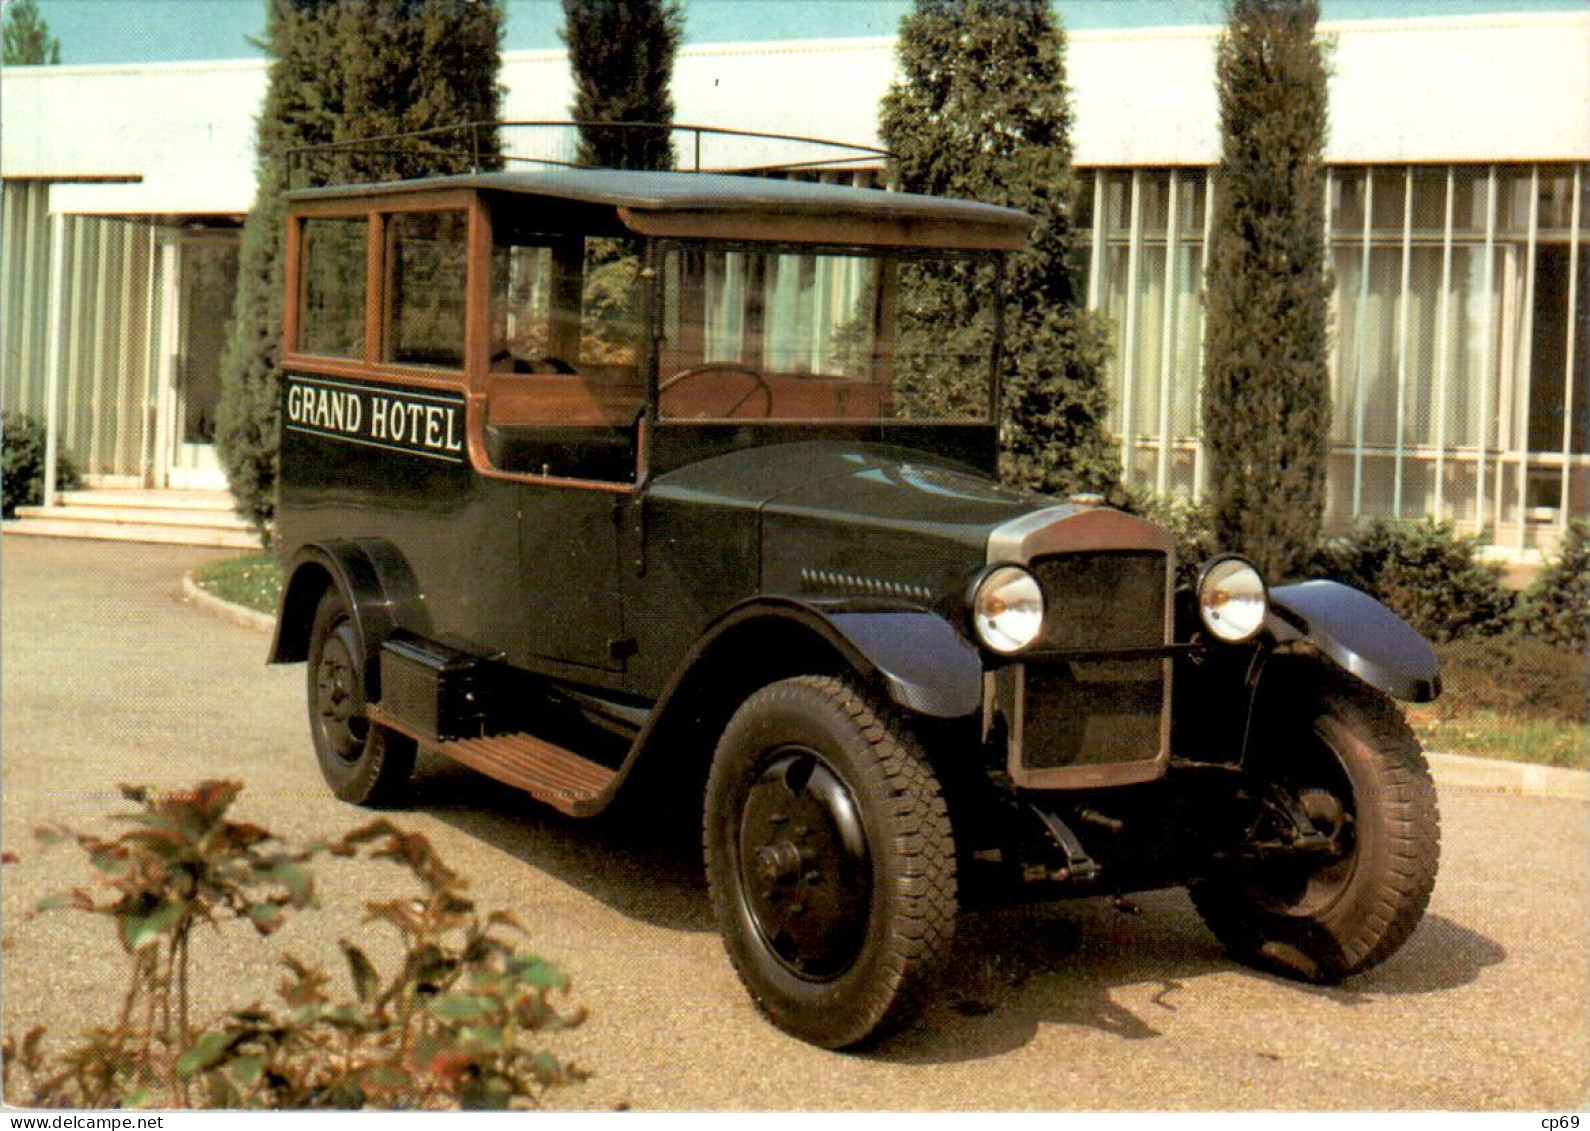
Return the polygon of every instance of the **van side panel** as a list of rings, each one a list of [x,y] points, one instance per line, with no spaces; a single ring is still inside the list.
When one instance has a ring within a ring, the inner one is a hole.
[[[322,375],[296,370],[284,375],[279,542],[286,561],[308,542],[381,537],[395,546],[413,572],[437,639],[482,655],[498,655],[518,665],[526,660],[523,602],[518,599],[519,527],[516,484],[475,475],[463,446],[465,403],[460,393]]]

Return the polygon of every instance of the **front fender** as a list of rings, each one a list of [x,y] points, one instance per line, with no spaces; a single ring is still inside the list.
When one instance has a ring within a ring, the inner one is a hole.
[[[1306,640],[1335,663],[1365,683],[1393,697],[1410,702],[1427,702],[1437,698],[1441,689],[1438,660],[1427,641],[1379,600],[1354,588],[1329,580],[1314,580],[1271,588],[1267,629],[1278,644]]]
[[[755,598],[735,607],[716,622],[693,647],[682,668],[689,671],[722,640],[742,636],[745,629],[759,633],[757,626],[779,621],[800,628],[808,639],[819,640],[865,682],[876,684],[897,705],[916,714],[945,719],[960,718],[976,713],[982,702],[982,665],[975,648],[943,617],[916,606],[878,602],[812,600],[777,596]]]
[[[829,612],[826,619],[882,678],[895,702],[913,712],[938,718],[960,718],[974,713],[982,704],[982,662],[975,648],[942,617],[923,609]]]

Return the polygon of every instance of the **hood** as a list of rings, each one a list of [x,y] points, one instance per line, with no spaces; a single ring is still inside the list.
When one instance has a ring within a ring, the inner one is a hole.
[[[760,585],[763,592],[815,597],[880,598],[949,606],[959,602],[969,580],[984,563],[991,532],[1021,517],[1054,506],[1055,500],[1039,494],[1002,487],[976,471],[919,451],[874,444],[817,441],[749,449],[708,460],[658,478],[652,491],[668,496],[759,512]]]
[[[758,447],[705,460],[656,478],[653,494],[758,510],[768,517],[844,522],[878,530],[891,530],[960,541],[981,551],[991,528],[1035,509],[1054,505],[1055,500],[1037,493],[1003,487],[971,468],[916,450],[875,444],[816,441]]]

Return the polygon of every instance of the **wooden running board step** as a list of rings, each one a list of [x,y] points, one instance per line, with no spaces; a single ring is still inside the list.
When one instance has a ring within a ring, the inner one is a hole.
[[[510,733],[484,737],[438,741],[415,731],[385,714],[377,704],[367,709],[371,721],[410,735],[423,745],[506,784],[526,791],[538,800],[572,816],[589,816],[601,810],[598,802],[616,777],[617,772],[528,733]]]
[[[615,771],[527,733],[516,733],[477,738],[449,740],[436,744],[435,749],[449,757],[498,780],[526,791],[539,800],[571,816],[584,816],[596,811],[592,803],[603,794],[616,776]]]

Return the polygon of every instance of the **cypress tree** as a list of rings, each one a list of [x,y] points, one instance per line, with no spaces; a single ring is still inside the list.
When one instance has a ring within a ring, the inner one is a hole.
[[[1007,283],[1001,473],[1007,481],[1047,491],[1087,490],[1118,494],[1119,464],[1102,426],[1108,402],[1102,376],[1109,349],[1103,322],[1086,310],[1079,236],[1071,218],[1074,195],[1064,33],[1046,0],[919,0],[901,24],[898,48],[899,78],[882,100],[880,134],[894,155],[898,186],[907,191],[967,198],[1026,210],[1039,220],[1026,248],[1012,257]]]
[[[266,47],[271,62],[266,99],[259,122],[256,200],[243,229],[233,332],[223,362],[217,441],[239,512],[267,533],[274,516],[279,454],[279,362],[285,263],[283,245],[289,148],[498,119],[501,13],[497,0],[268,0]],[[293,187],[351,179],[387,179],[500,165],[499,142],[494,126],[469,134],[320,158],[295,170]]]
[[[1327,129],[1327,69],[1316,33],[1317,0],[1232,0],[1217,59],[1223,152],[1215,178],[1215,204],[1206,291],[1203,427],[1210,472],[1208,502],[1218,542],[1247,555],[1270,578],[1298,575],[1318,541],[1324,511],[1329,410],[1327,339],[1329,280],[1325,264],[1323,150]]]
[[[576,90],[570,114],[580,125],[576,162],[581,165],[636,170],[671,169],[676,161],[671,136],[674,107],[670,92],[673,65],[682,34],[683,16],[678,0],[563,0],[565,20],[562,36],[567,46]],[[657,130],[604,128],[592,122],[662,123]]]
[[[0,58],[4,65],[55,65],[61,62],[59,38],[50,35],[48,26],[39,11],[36,0],[11,0],[5,7],[6,17],[3,30],[3,53]]]

